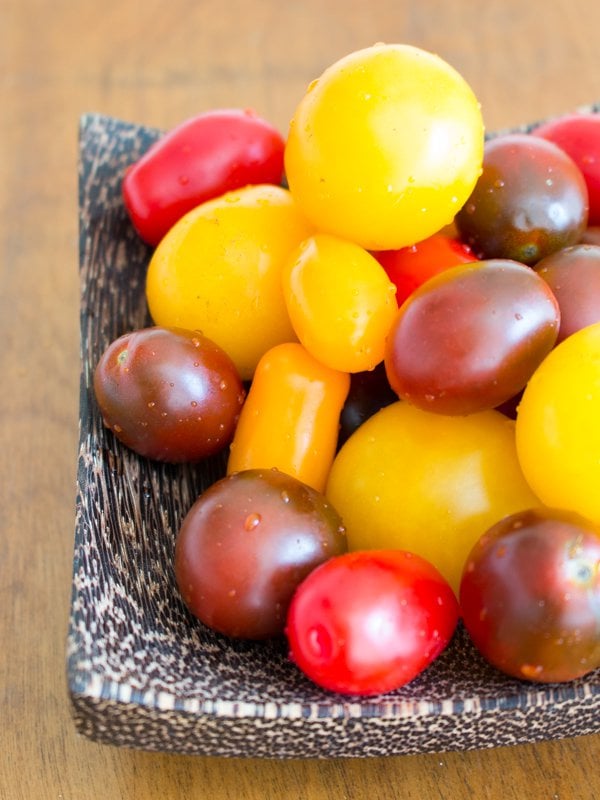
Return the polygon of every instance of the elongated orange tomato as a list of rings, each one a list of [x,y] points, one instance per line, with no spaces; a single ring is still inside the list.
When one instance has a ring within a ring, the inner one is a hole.
[[[284,343],[271,348],[258,363],[252,384],[241,413],[231,447],[227,470],[228,474],[247,469],[274,468],[293,476],[319,491],[323,491],[336,449],[340,414],[350,386],[350,375],[321,364],[299,343]]]

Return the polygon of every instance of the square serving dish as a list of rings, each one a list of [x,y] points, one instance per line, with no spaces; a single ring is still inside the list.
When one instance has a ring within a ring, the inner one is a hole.
[[[115,337],[150,323],[144,295],[145,271],[151,253],[131,227],[121,199],[122,172],[161,135],[157,131],[98,115],[87,115],[81,120],[79,178],[81,311],[81,357],[80,440],[71,615],[68,636],[68,685],[75,726],[80,733],[98,742],[141,749],[204,755],[279,758],[363,757],[474,749],[600,732],[600,670],[568,684],[537,685],[509,679],[488,666],[478,655],[461,627],[447,651],[411,684],[388,694],[362,700],[324,692],[307,680],[288,659],[284,641],[261,643],[229,641],[192,618],[178,597],[173,570],[174,543],[180,522],[197,495],[224,472],[224,458],[215,458],[195,467],[177,467],[149,462],[122,447],[104,427],[93,396],[92,375],[99,356]]]

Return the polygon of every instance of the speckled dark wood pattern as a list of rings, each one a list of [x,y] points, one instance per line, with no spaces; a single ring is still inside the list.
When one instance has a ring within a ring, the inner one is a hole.
[[[600,731],[600,671],[567,685],[533,685],[506,678],[483,663],[460,628],[451,646],[433,666],[408,686],[387,695],[361,700],[328,694],[308,682],[287,659],[283,641],[260,644],[230,641],[206,629],[189,615],[177,596],[172,566],[174,542],[179,523],[198,493],[222,473],[223,461],[217,458],[196,468],[162,466],[142,460],[124,448],[103,428],[91,388],[91,376],[100,353],[117,335],[149,323],[144,296],[144,276],[150,252],[132,230],[121,202],[120,185],[124,169],[156,139],[159,132],[97,115],[87,115],[81,121],[80,194],[81,348],[81,425],[71,618],[68,637],[68,683],[76,729],[93,740],[133,748],[219,756],[298,757],[375,756],[482,748],[590,733]]]

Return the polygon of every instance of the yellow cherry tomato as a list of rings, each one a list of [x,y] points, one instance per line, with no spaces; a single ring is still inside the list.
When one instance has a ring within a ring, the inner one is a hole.
[[[291,121],[285,153],[285,167],[289,186],[301,208],[320,230],[346,238],[372,250],[396,249],[423,240],[451,222],[470,194],[482,169],[484,130],[481,111],[475,95],[462,76],[440,57],[415,47],[398,44],[380,44],[351,53],[326,69],[319,79],[313,82],[300,102]]]
[[[530,379],[517,410],[516,431],[517,452],[525,476],[534,491],[546,505],[576,512],[596,523],[600,523],[600,322],[580,330],[563,340],[544,360]]]
[[[298,209],[289,191],[278,186],[256,185],[228,193],[194,208],[174,225],[157,246],[149,265],[146,288],[147,300],[152,318],[157,325],[199,330],[222,347],[230,355],[243,379],[251,378],[259,358],[273,346],[282,342],[296,340],[285,305],[281,283],[281,270],[288,253],[314,230]]]
[[[344,521],[350,550],[397,548],[415,552],[433,563],[457,592],[463,567],[471,548],[485,531],[505,515],[540,505],[521,473],[516,454],[514,422],[497,411],[490,410],[462,417],[451,417],[424,411],[399,400],[376,413],[349,438],[337,455],[330,471],[326,494]]]
[[[268,351],[259,362],[234,435],[227,467],[227,474],[249,469],[275,468],[298,479],[319,491],[323,491],[329,470],[336,451],[340,414],[350,386],[350,375],[329,368],[312,357],[299,342],[280,344]]]
[[[317,234],[304,241],[288,260],[282,273],[285,300],[292,324],[300,341],[313,356],[334,369],[353,373],[372,369],[383,360],[386,338],[398,309],[395,297],[395,287],[377,260],[359,245],[326,234]]]

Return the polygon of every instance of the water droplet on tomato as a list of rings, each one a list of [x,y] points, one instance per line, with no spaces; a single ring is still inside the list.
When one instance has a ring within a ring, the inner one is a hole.
[[[249,514],[246,518],[244,522],[244,529],[247,531],[252,531],[261,523],[262,519],[261,514],[254,512]]]

